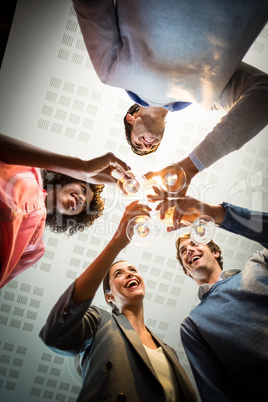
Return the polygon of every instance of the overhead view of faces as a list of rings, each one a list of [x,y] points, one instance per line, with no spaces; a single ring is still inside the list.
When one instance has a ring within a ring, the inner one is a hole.
[[[0,75],[3,98],[0,113],[0,256],[1,365],[0,399],[16,401],[77,401],[176,402],[181,401],[228,402],[264,400],[268,361],[268,202],[267,181],[268,65],[268,5],[267,1],[184,2],[168,0],[164,3],[154,0],[142,1],[74,0],[40,3],[29,0],[17,0],[2,18],[5,37]]]

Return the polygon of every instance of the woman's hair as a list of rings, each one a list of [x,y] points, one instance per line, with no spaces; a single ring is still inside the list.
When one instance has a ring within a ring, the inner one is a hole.
[[[133,128],[131,124],[127,121],[127,114],[131,114],[132,115],[140,110],[140,106],[136,103],[129,108],[125,116],[124,117],[124,122],[126,138],[128,143],[131,147],[132,151],[136,154],[141,156],[149,154],[155,152],[158,148],[160,144],[158,144],[148,150],[142,151],[137,148],[132,144],[131,139],[131,133]]]
[[[121,262],[125,262],[125,260],[122,260],[112,263],[107,272],[103,280],[103,288],[104,298],[106,293],[110,292],[110,272],[112,267],[116,264]],[[115,304],[112,303],[114,302],[109,301],[105,298],[106,303],[112,308],[112,313],[119,315],[120,313],[118,309]]]
[[[219,252],[219,257],[216,258],[217,261],[221,269],[223,269],[223,260],[221,254],[221,250],[219,246],[212,240],[210,242],[206,244],[212,253],[215,252]],[[177,250],[176,257],[177,259],[182,266],[184,273],[187,274],[187,272],[184,266],[179,252],[179,248],[180,242],[181,242],[190,238],[190,235],[188,234],[179,237],[176,242],[176,252]]]
[[[90,187],[94,195],[92,200],[88,208],[79,214],[70,216],[61,214],[57,211],[47,214],[46,225],[49,226],[52,231],[56,233],[62,233],[64,232],[69,235],[72,235],[78,231],[82,232],[83,230],[92,225],[95,220],[102,215],[104,208],[104,201],[100,194],[103,191],[104,185],[96,185],[84,182],[86,185]],[[41,171],[43,182],[43,187],[46,191],[54,187],[60,186],[62,187],[67,184],[78,182],[78,180],[69,176],[53,171],[43,169]]]

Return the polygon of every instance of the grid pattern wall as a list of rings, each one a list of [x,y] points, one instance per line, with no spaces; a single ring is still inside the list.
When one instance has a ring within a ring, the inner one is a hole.
[[[10,72],[1,73],[1,79],[8,82],[10,94],[5,98],[9,113],[0,112],[1,131],[49,149],[87,159],[112,151],[136,170],[144,172],[162,167],[168,163],[182,159],[191,151],[221,118],[222,114],[205,112],[197,119],[193,112],[186,110],[168,117],[165,137],[157,153],[141,158],[132,153],[126,141],[122,121],[127,109],[132,103],[123,91],[106,86],[99,82],[87,53],[71,1],[48,2],[46,11],[51,21],[50,31],[41,15],[36,15],[36,9],[26,9],[26,2],[19,0],[19,4],[10,43],[7,49],[7,57],[10,62]],[[73,359],[55,354],[44,346],[38,336],[52,307],[60,295],[90,264],[105,246],[116,229],[124,209],[124,201],[120,197],[116,187],[106,186],[103,192],[105,207],[104,214],[87,230],[69,237],[56,234],[46,228],[44,235],[45,254],[35,265],[7,284],[0,292],[0,399],[4,402],[44,402],[48,400],[70,402],[75,401],[79,392],[81,381],[73,369]],[[132,261],[144,278],[146,287],[145,310],[146,325],[158,336],[175,349],[183,366],[192,380],[191,371],[179,337],[180,323],[198,302],[196,284],[184,274],[176,259],[175,243],[178,233],[167,233],[163,226],[156,240],[145,248],[130,244],[117,258]],[[227,156],[194,178],[189,194],[212,203],[226,201],[259,210],[268,208],[268,153],[267,128],[239,151]],[[217,228],[214,240],[220,245],[223,251],[225,268],[234,267],[243,268],[248,258],[261,247],[255,243]],[[268,48],[268,27],[265,27],[246,56],[245,60],[268,72],[267,60]],[[34,46],[34,34],[30,21],[39,21],[38,46]],[[102,292],[98,291],[95,298],[95,304],[102,308],[107,309]],[[20,80],[13,89],[12,84],[19,75]],[[19,46],[23,48],[24,56],[17,52]],[[35,73],[31,69],[34,60]],[[16,92],[16,100],[11,96]],[[17,119],[10,119],[13,114]]]

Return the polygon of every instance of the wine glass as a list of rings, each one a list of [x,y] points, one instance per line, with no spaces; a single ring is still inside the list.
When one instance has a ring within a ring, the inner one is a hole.
[[[158,235],[160,230],[159,224],[151,218],[146,215],[139,215],[129,220],[126,231],[128,239],[133,243],[137,245],[147,245],[153,241]]]
[[[195,244],[206,244],[213,238],[215,231],[215,224],[214,220],[210,217],[205,215],[199,215],[190,210],[186,213],[188,214],[191,213],[193,221],[193,215],[195,215],[195,219],[192,224],[185,219],[181,221],[185,226],[190,226],[190,236]],[[171,164],[162,169],[160,178],[161,182],[160,187],[168,193],[172,194],[176,194],[185,188],[186,184],[186,175],[184,169],[180,166],[176,164]],[[170,207],[165,213],[164,222],[167,226],[173,226],[173,219],[174,207]],[[172,200],[178,199],[181,197],[168,197],[165,199]]]
[[[138,215],[130,220],[127,226],[126,232],[128,237],[131,242],[137,245],[146,245],[150,243],[155,239],[158,234],[158,230],[159,224],[152,219],[146,215]],[[120,177],[118,180],[118,186],[122,196],[122,192],[127,197],[121,196],[120,201],[125,201],[125,203],[129,203],[129,199],[130,197],[141,200],[146,203],[145,192],[145,186],[146,178],[138,172],[132,170],[125,173],[130,177]]]
[[[155,185],[161,186],[162,188],[170,193],[177,193],[185,187],[186,183],[186,176],[184,171],[179,165],[168,165],[164,170],[163,175],[157,175],[149,179],[136,173],[134,178],[140,183],[142,183],[143,199],[145,198],[144,202],[148,201],[147,194],[152,191],[152,186]],[[134,244],[143,245],[151,243],[159,234],[161,230],[161,225],[159,225],[159,221],[148,217],[148,216],[141,215],[132,219],[129,223],[127,229],[127,236]],[[132,190],[133,182],[130,180],[123,179],[119,186],[123,183],[130,183],[130,190]],[[152,214],[157,213],[153,207]],[[135,189],[139,186],[135,185]],[[125,191],[129,189],[125,187]],[[135,192],[131,191],[131,195]],[[127,172],[131,174],[133,172]]]
[[[215,228],[216,228],[214,220],[210,216],[204,215],[202,215],[196,219],[192,224],[187,223],[190,228],[190,236],[194,243],[198,245],[203,245],[209,243],[212,239],[215,233]],[[181,222],[185,223],[187,222],[183,221]]]
[[[170,164],[165,167],[162,171],[161,178],[161,188],[167,192],[173,194],[178,193],[185,188],[186,184],[186,176],[185,172],[183,168],[176,164]]]
[[[144,176],[139,173],[135,171],[127,171],[126,174],[130,177],[124,177],[126,176],[119,177],[117,184],[120,190],[122,190],[125,195],[128,196],[138,196],[143,191],[143,187],[146,180]]]

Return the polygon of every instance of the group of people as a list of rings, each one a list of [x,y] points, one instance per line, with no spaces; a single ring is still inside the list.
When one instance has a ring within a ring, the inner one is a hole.
[[[166,113],[181,110],[193,103],[212,110],[226,110],[226,115],[189,155],[177,163],[186,173],[186,189],[172,200],[166,192],[155,187],[155,195],[150,196],[151,201],[159,201],[157,208],[163,217],[172,202],[174,209],[172,231],[180,228],[182,219],[187,210],[211,216],[220,228],[260,243],[265,249],[255,253],[243,270],[235,269],[223,270],[223,260],[220,247],[212,241],[204,245],[196,245],[188,235],[178,238],[176,245],[177,258],[185,273],[197,282],[200,303],[181,324],[181,338],[193,372],[201,399],[208,402],[264,400],[266,390],[265,381],[268,364],[268,268],[267,213],[253,211],[226,203],[211,205],[190,197],[186,193],[193,177],[225,155],[239,148],[262,130],[268,123],[268,74],[240,61],[267,21],[268,3],[263,1],[192,2],[166,0],[165,5],[156,0],[140,1],[72,0],[89,55],[97,74],[103,83],[125,89],[135,104],[127,111],[124,121],[127,140],[136,154],[143,155],[156,151],[163,137]],[[59,298],[40,333],[41,340],[55,352],[65,356],[81,356],[82,385],[78,401],[196,401],[197,395],[174,351],[145,326],[143,304],[145,288],[143,278],[129,261],[115,261],[118,255],[131,241],[125,232],[129,220],[138,215],[150,215],[150,207],[135,200],[127,206],[116,231],[103,251]],[[74,233],[91,225],[103,213],[104,203],[101,194],[104,185],[116,184],[115,173],[128,177],[129,165],[111,153],[87,161],[46,151],[1,134],[0,139],[0,213],[0,287],[41,258],[44,252],[42,237],[46,223],[56,232]],[[101,284],[111,313],[94,305],[94,295]],[[155,172],[147,172],[146,177],[151,177]]]

